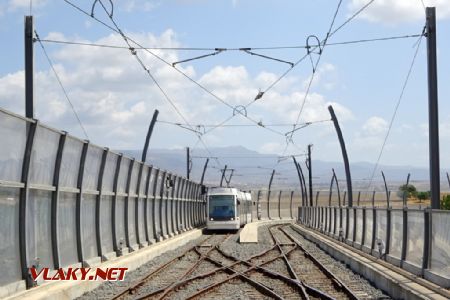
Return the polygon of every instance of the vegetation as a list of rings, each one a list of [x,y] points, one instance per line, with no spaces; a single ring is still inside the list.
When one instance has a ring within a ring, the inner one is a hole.
[[[417,197],[417,190],[415,186],[411,184],[406,185],[405,183],[404,185],[400,186],[399,189],[398,193],[397,193],[399,197],[403,197],[403,195],[406,191],[406,198],[413,198]]]
[[[441,201],[441,209],[446,210],[450,210],[450,195],[445,195]]]
[[[422,191],[417,193],[417,197],[420,201],[421,202],[425,200],[428,200],[430,197],[430,191]]]

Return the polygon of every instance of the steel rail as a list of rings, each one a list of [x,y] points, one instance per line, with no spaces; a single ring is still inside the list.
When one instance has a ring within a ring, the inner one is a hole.
[[[205,288],[200,290],[194,294],[185,299],[193,299],[211,291],[226,282],[239,277],[253,286],[259,291],[263,294],[273,297],[275,299],[283,300],[284,298],[279,295],[264,285],[254,280],[247,276],[243,273],[235,270],[228,266],[224,266],[222,263],[215,260],[209,257],[205,258],[216,265],[220,267],[224,267],[228,271],[234,273],[233,275],[222,281],[210,285]],[[244,271],[248,272],[249,270]]]
[[[315,257],[308,252],[301,244],[301,243],[296,240],[292,235],[288,233],[284,228],[288,226],[285,226],[280,228],[280,229],[292,242],[296,243],[299,248],[300,249],[304,252],[305,256],[311,260],[328,278],[332,280],[332,281],[337,287],[341,288],[344,293],[351,299],[355,300],[359,300],[360,298],[344,283],[332,272]]]
[[[192,251],[198,246],[196,245],[192,247],[191,247],[181,254],[177,256],[160,266],[156,269],[148,274],[145,275],[136,281],[138,282],[134,284],[126,287],[113,296],[111,299],[118,299],[121,297],[126,295],[135,293],[136,290],[143,285],[144,285],[147,280],[156,275],[168,267],[173,263],[177,261]],[[211,239],[214,235],[211,235],[206,239],[202,241],[199,243],[200,245],[206,242]]]
[[[194,251],[198,254],[200,255],[200,257],[195,264],[184,273],[177,281],[183,280],[185,278],[194,272],[195,268],[197,268],[200,263],[205,260],[205,259],[209,254],[209,253],[216,248],[212,244],[210,248],[205,252],[207,253],[202,253],[199,251],[197,246],[194,247]],[[158,298],[159,300],[164,299],[166,295],[172,291],[177,285],[177,282],[174,282],[168,287],[164,290],[162,294]],[[225,242],[231,235],[232,234],[227,234],[224,239],[218,244]],[[205,246],[201,246],[199,247],[203,247]]]
[[[196,276],[189,278],[183,280],[177,283],[173,288],[176,289],[189,283],[196,280],[201,279],[205,277],[210,276],[216,273],[223,271],[225,271],[227,267],[226,266],[222,267],[220,267],[208,272],[200,274]],[[144,299],[152,297],[162,292],[169,287],[167,286],[164,287],[157,290],[141,296],[141,297],[137,299]],[[270,248],[270,249],[262,251],[262,252],[253,256],[249,258],[249,260],[260,257],[265,255],[270,251],[271,251],[276,247],[274,246]],[[264,265],[269,263],[277,259],[281,258],[281,256],[278,256],[271,259],[260,264],[260,265]],[[228,267],[232,267],[242,262],[238,261],[235,261],[234,263],[229,266]],[[222,251],[218,249],[219,252]],[[200,255],[199,251],[198,254]]]

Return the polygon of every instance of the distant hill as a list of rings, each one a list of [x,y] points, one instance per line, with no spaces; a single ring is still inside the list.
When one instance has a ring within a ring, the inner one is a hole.
[[[227,165],[229,169],[235,169],[232,180],[233,185],[244,187],[267,187],[272,170],[275,166],[277,171],[273,183],[273,187],[298,186],[298,176],[291,158],[285,158],[278,163],[277,155],[263,154],[238,146],[231,147],[211,148],[210,150],[213,155],[219,157],[219,162],[214,159],[210,159],[205,178],[206,183],[216,185],[220,182],[221,174],[220,169]],[[409,166],[394,166],[380,165],[374,177],[375,187],[382,190],[380,169],[384,171],[389,185],[396,186],[405,183],[407,174],[411,172],[411,182],[426,189],[428,184],[428,169]],[[186,149],[150,149],[147,158],[147,163],[178,174],[186,175]],[[313,160],[313,183],[327,190],[331,177],[333,167],[339,180],[345,181],[344,163]],[[374,168],[374,164],[366,162],[355,162],[350,164],[354,189],[365,189]],[[199,181],[207,155],[211,156],[206,150],[196,149],[191,153],[192,163],[191,179]],[[137,158],[141,157],[141,150],[118,150],[126,155]],[[298,161],[302,163],[302,168],[306,175],[307,171],[304,163],[305,157],[297,157]],[[443,188],[447,189],[447,184],[445,180],[445,172],[441,176]]]

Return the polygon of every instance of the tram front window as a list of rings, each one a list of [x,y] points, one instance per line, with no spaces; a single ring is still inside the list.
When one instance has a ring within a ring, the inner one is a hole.
[[[230,220],[235,217],[235,213],[234,196],[232,195],[211,195],[209,198],[209,218],[215,220]]]

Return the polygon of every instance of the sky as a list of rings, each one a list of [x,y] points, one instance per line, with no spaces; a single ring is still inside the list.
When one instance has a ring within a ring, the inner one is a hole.
[[[317,45],[314,36],[321,40],[326,37],[339,2],[334,0],[299,1],[237,0],[174,0],[160,1],[138,0],[118,0],[113,2],[112,18],[124,34],[143,46],[155,48],[208,48],[203,50],[157,49],[146,51],[137,49],[134,56],[129,49],[85,46],[42,42],[72,105],[65,97],[39,43],[35,42],[35,116],[42,122],[81,138],[88,138],[92,143],[114,149],[141,149],[154,109],[160,111],[150,148],[175,148],[192,147],[194,156],[196,149],[241,145],[257,152],[281,155],[305,153],[308,144],[313,144],[313,158],[328,161],[341,161],[342,157],[337,138],[327,107],[331,104],[334,108],[342,128],[351,162],[376,162],[417,48],[417,55],[380,160],[383,165],[407,165],[421,167],[428,165],[428,135],[426,39],[412,38],[341,45],[331,44],[348,41],[421,34],[425,23],[424,6],[437,6],[437,24],[439,107],[441,167],[450,169],[450,116],[450,40],[444,37],[450,36],[450,0],[376,0],[361,13],[333,34],[319,57],[317,49],[292,68],[288,63],[268,59],[232,49],[249,48],[255,53],[294,63],[307,54],[306,48],[258,49],[254,48]],[[120,35],[90,17],[94,0],[70,0],[89,14],[84,14],[63,0],[34,0],[30,8],[30,0],[1,0],[0,5],[0,108],[24,115],[24,68],[23,31],[24,15],[33,14],[35,29],[40,39],[45,40],[121,46],[128,46]],[[343,0],[331,31],[336,30],[369,0]],[[94,16],[109,26],[114,26],[107,13],[111,12],[111,1],[103,0],[106,12],[98,1],[94,8]],[[213,56],[178,64],[173,68],[171,63],[215,52],[214,48],[230,49]],[[314,122],[309,126],[295,131],[290,142],[286,135],[299,118],[297,123]],[[217,125],[230,118],[226,125],[254,125],[259,122],[265,126],[236,126],[212,128],[197,125]],[[234,110],[251,102],[246,118]],[[88,136],[86,137],[75,115],[75,109]],[[184,128],[163,122],[184,123]],[[266,91],[260,99],[253,101],[260,91]],[[313,66],[318,63],[312,79]]]

